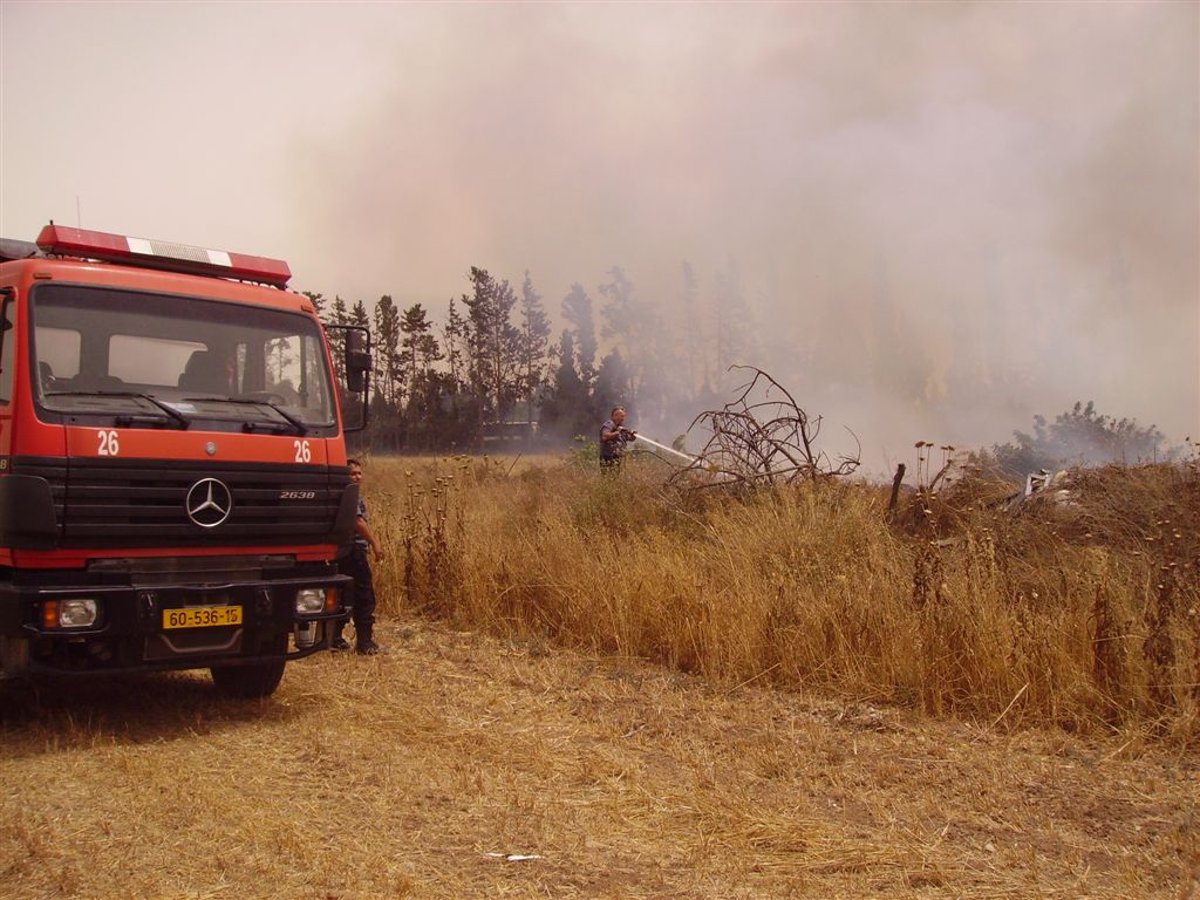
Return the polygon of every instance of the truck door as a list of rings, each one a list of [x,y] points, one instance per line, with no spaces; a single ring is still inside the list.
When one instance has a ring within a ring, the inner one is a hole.
[[[15,352],[16,348],[15,307],[15,296],[12,288],[2,288],[0,292],[0,476],[8,473],[10,464],[12,444],[12,403],[15,381]]]

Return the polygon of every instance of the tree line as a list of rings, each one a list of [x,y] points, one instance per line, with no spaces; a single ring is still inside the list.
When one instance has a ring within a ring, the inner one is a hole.
[[[420,301],[403,310],[387,293],[368,310],[366,303],[304,291],[327,324],[367,326],[372,331],[372,368],[369,425],[357,442],[378,452],[450,452],[482,449],[491,439],[535,445],[557,444],[577,435],[592,436],[613,405],[624,405],[643,423],[668,421],[670,408],[715,399],[722,372],[749,348],[752,332],[748,308],[740,294],[736,266],[717,275],[712,309],[700,310],[698,279],[685,261],[679,295],[682,322],[668,328],[658,308],[639,297],[632,282],[620,267],[609,269],[594,298],[583,285],[574,282],[561,301],[562,329],[556,337],[543,298],[527,270],[518,286],[477,266],[469,268],[469,289],[448,301],[444,317],[437,321]],[[341,349],[335,342],[333,351],[338,372],[342,371]]]
[[[577,281],[560,300],[561,329],[556,336],[543,297],[527,270],[517,286],[479,266],[468,269],[468,290],[450,299],[440,320],[419,301],[402,310],[387,293],[372,305],[305,291],[326,323],[366,326],[371,330],[373,359],[368,429],[351,437],[353,447],[389,453],[477,451],[498,440],[524,448],[560,445],[578,435],[594,438],[612,406],[622,404],[646,433],[668,437],[687,427],[695,411],[719,409],[737,382],[729,366],[759,359],[790,359],[801,371],[801,394],[814,387],[810,372],[844,370],[852,361],[817,359],[820,334],[788,335],[756,325],[755,306],[775,306],[776,297],[755,295],[759,303],[749,302],[736,261],[718,269],[705,293],[691,264],[683,262],[675,296],[646,300],[620,266],[609,269],[593,294]],[[1036,416],[1034,433],[1014,432],[1014,441],[982,451],[981,457],[1010,474],[1070,464],[1091,464],[1177,457],[1184,450],[1165,447],[1165,437],[1153,425],[1146,429],[1133,420],[1101,416],[1090,403],[1080,404],[1051,423]],[[859,373],[871,388],[896,390],[897,374],[875,359],[872,377]],[[955,370],[954,387],[978,398],[989,389],[969,372]],[[872,322],[902,321],[902,313],[877,297]],[[343,371],[341,347],[335,340],[332,348],[337,372]],[[864,342],[857,353],[873,358]]]

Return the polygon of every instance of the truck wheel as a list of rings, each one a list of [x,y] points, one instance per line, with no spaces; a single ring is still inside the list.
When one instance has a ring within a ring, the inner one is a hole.
[[[285,666],[285,660],[278,660],[245,665],[211,667],[211,673],[214,684],[218,691],[230,697],[247,698],[260,698],[270,696],[276,689],[281,681]]]

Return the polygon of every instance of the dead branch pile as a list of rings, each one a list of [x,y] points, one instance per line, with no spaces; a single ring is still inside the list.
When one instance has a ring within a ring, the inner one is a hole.
[[[701,487],[761,487],[850,475],[859,468],[861,446],[851,431],[858,448],[853,455],[838,455],[836,460],[816,446],[822,423],[820,415],[812,419],[797,403],[792,395],[766,372],[754,366],[732,366],[750,374],[749,380],[738,389],[738,397],[719,410],[704,411],[694,419],[688,431],[698,428],[710,436],[693,464],[675,474],[671,480]],[[693,477],[700,471],[710,476],[698,481]]]

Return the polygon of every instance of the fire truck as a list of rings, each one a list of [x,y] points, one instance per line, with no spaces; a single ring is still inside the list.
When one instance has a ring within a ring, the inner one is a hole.
[[[208,668],[219,691],[241,697],[266,697],[279,685],[286,663],[329,647],[334,622],[346,616],[351,579],[337,571],[337,554],[353,533],[358,495],[347,468],[342,404],[363,406],[358,424],[365,422],[371,336],[363,328],[324,326],[310,298],[285,289],[292,273],[280,260],[49,224],[35,242],[0,240],[0,679]]]

